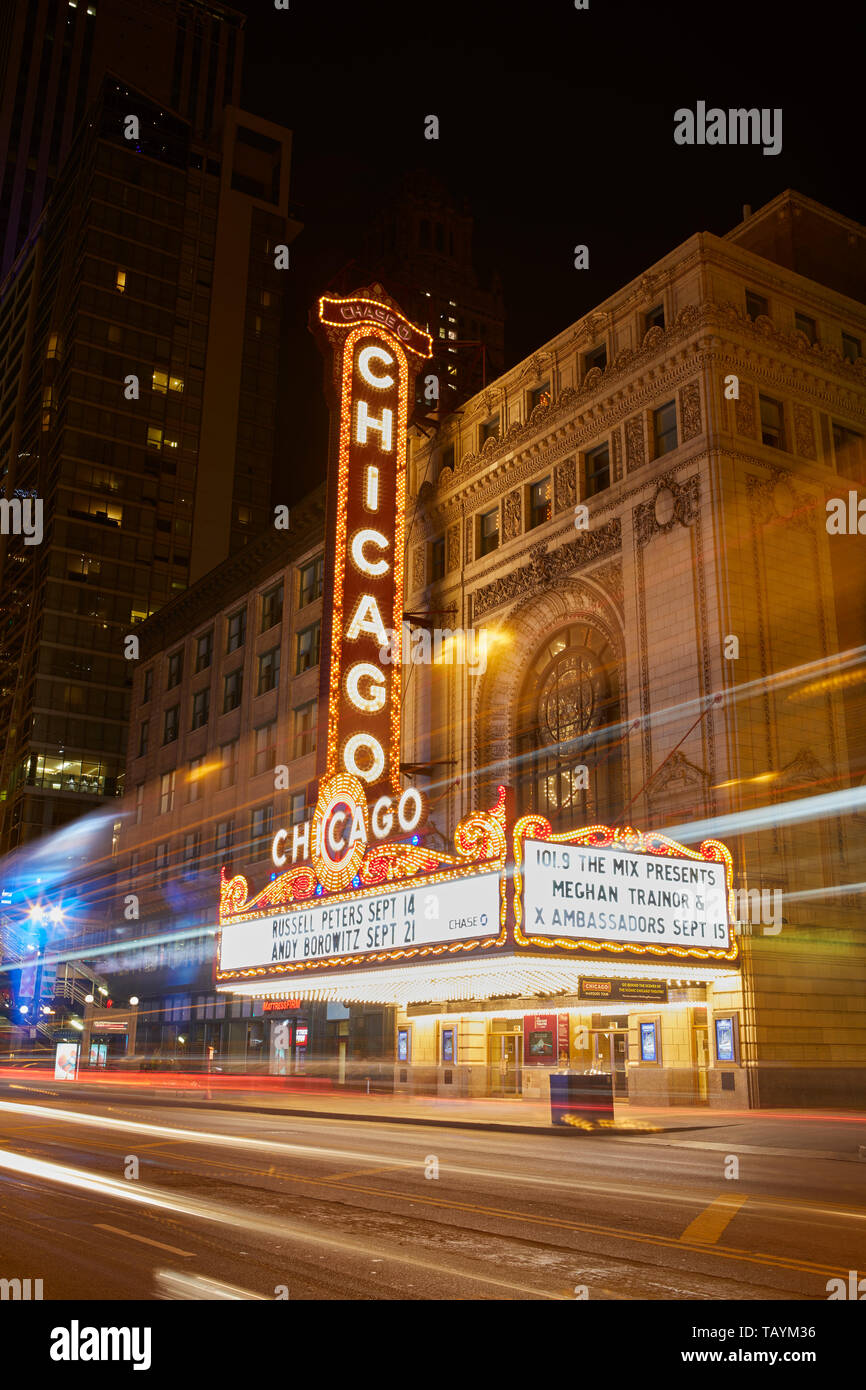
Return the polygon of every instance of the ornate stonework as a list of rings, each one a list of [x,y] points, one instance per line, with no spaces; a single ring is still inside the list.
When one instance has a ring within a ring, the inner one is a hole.
[[[424,587],[425,579],[425,546],[416,546],[414,550],[413,559],[413,588],[417,590]]]
[[[680,408],[680,416],[682,423],[682,438],[683,442],[702,434],[702,418],[699,382],[695,380],[687,383],[679,392]]]
[[[794,424],[795,446],[797,454],[803,457],[814,460],[817,458],[816,451],[813,412],[800,402],[794,402],[793,411]]]
[[[521,530],[521,499],[519,490],[515,489],[505,495],[504,507],[503,539],[507,541],[518,536]]]
[[[598,529],[586,532],[552,552],[547,552],[546,543],[533,548],[527,561],[522,566],[475,590],[473,597],[473,620],[477,622],[492,610],[517,598],[541,584],[549,584],[595,559],[618,550],[621,544],[621,527],[619,518],[614,518]]]
[[[790,470],[776,468],[771,470],[769,477],[746,474],[746,488],[749,507],[756,525],[763,526],[775,521],[785,522],[796,528],[811,531],[814,527],[818,505],[815,497],[797,488],[794,476]]]
[[[622,560],[618,558],[600,566],[587,573],[586,578],[601,587],[610,597],[616,605],[621,614],[624,607],[624,590],[622,566]]]
[[[555,513],[573,509],[577,501],[576,490],[576,460],[572,458],[560,464],[556,467],[554,475],[554,507]]]
[[[455,524],[449,528],[447,535],[447,572],[450,573],[460,568],[460,526]]]
[[[755,403],[753,386],[740,379],[739,384],[739,396],[735,403],[736,432],[750,438],[755,438]]]
[[[636,415],[625,421],[627,470],[631,471],[644,465],[645,459],[644,424],[642,415]]]
[[[467,517],[465,523],[464,562],[467,565],[473,561],[474,557],[474,519],[471,517]]]
[[[622,450],[621,433],[619,428],[614,428],[611,432],[610,438],[611,458],[611,478],[612,482],[617,482],[621,480],[623,476],[622,457]]]
[[[639,504],[634,510],[634,532],[637,545],[643,548],[654,536],[666,533],[678,525],[691,525],[697,517],[699,494],[699,476],[695,474],[680,483],[670,474],[659,480],[654,497],[649,501]]]

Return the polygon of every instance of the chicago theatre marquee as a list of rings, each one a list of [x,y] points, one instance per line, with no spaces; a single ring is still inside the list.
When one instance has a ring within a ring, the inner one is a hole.
[[[732,859],[725,845],[711,839],[691,849],[651,830],[596,824],[555,831],[541,814],[518,815],[508,786],[495,787],[487,805],[465,816],[440,848],[434,846],[424,794],[401,771],[401,717],[407,668],[402,656],[405,584],[407,425],[416,374],[431,353],[431,341],[376,286],[346,298],[321,298],[317,326],[331,356],[333,409],[326,540],[327,629],[321,666],[318,800],[310,821],[278,829],[272,844],[273,873],[265,885],[250,883],[242,873],[220,879],[218,989],[233,994],[381,1005],[392,1008],[394,1089],[419,1087],[445,1094],[540,1094],[553,1067],[613,1070],[617,1092],[640,1100],[741,1102],[738,1024],[738,946],[731,919]]]

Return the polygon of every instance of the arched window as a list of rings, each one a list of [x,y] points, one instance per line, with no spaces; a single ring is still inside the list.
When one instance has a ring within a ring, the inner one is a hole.
[[[519,814],[536,813],[548,818],[556,830],[615,821],[623,807],[621,749],[612,747],[621,738],[619,677],[614,649],[603,633],[586,623],[575,623],[559,631],[535,656],[522,689],[517,720],[515,779]],[[588,778],[579,773],[581,766],[588,768]]]

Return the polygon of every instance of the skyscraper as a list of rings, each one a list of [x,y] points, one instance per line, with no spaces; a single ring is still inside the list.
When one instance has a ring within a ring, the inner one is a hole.
[[[54,187],[83,116],[96,99],[104,73],[112,72],[188,120],[196,137],[203,137],[220,126],[223,106],[239,103],[244,18],[226,6],[194,0],[140,0],[135,6],[117,0],[5,0],[0,31],[0,271],[5,276]]]
[[[6,283],[0,304],[0,481],[9,504],[42,505],[45,539],[9,534],[0,572],[0,713],[9,735],[0,776],[4,850],[37,837],[119,792],[126,747],[130,636],[140,621],[241,545],[270,517],[282,286],[276,248],[288,244],[299,229],[287,213],[291,133],[230,106],[223,110],[220,137],[196,135],[196,126],[123,81],[108,76],[79,131],[46,209]]]

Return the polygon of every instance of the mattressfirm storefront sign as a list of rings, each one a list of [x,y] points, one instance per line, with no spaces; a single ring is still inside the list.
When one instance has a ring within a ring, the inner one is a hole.
[[[322,900],[293,912],[222,926],[219,972],[278,966],[337,957],[364,955],[425,945],[448,944],[477,937],[489,937],[498,927],[500,874],[489,873],[431,885],[422,883],[390,892],[353,895],[345,901]]]
[[[725,865],[718,863],[526,839],[524,869],[525,937],[540,936],[718,949],[725,949],[730,943]]]

